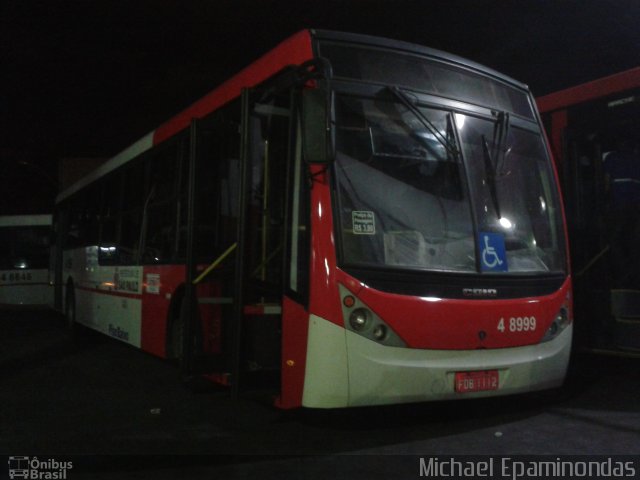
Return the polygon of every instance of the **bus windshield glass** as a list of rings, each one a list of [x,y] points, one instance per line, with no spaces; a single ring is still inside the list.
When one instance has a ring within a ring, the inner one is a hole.
[[[0,227],[0,269],[4,270],[23,269],[40,269],[49,267],[49,235],[50,227],[46,226],[12,226],[12,227]]]
[[[564,242],[558,196],[541,134],[509,126],[509,115],[485,118],[424,106],[411,107],[390,95],[374,98],[339,95],[336,100],[336,156],[335,169],[339,211],[339,229],[342,263],[352,265],[472,273],[536,273],[565,271]]]

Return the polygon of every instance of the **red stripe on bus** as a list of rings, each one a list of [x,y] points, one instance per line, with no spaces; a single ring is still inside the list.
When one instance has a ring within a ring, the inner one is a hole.
[[[212,91],[207,95],[156,129],[154,133],[153,145],[157,145],[190,125],[191,120],[195,118],[201,118],[241,95],[242,88],[251,87],[270,77],[287,66],[300,64],[312,58],[311,36],[309,30],[303,30],[281,43],[275,48]]]
[[[536,99],[540,112],[543,113],[595,99],[634,88],[640,83],[640,66],[630,70],[586,83],[581,85],[553,93]]]
[[[108,290],[104,290],[96,288],[92,288],[80,286],[76,286],[76,289],[88,292],[103,294],[113,296],[127,298],[138,299],[142,299],[142,293],[133,293],[118,291]]]
[[[283,312],[282,319],[282,347],[281,370],[281,392],[275,402],[276,407],[286,409],[300,407],[302,403],[306,368],[307,345],[309,322],[309,314],[304,307],[285,296],[283,300],[282,308]]]

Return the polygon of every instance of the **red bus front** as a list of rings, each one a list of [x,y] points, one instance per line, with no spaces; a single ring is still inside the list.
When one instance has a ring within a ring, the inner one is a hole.
[[[430,74],[412,78],[416,66],[407,67],[402,54],[320,44],[319,49],[332,63],[334,79],[331,84],[334,153],[330,166],[311,165],[311,273],[307,332],[306,350],[288,353],[285,336],[283,363],[283,396],[301,396],[302,406],[335,407],[502,395],[557,387],[563,382],[569,358],[572,332],[571,292],[562,209],[556,176],[531,97],[522,85],[460,69],[450,63],[425,60],[422,69]],[[306,322],[287,322],[287,312],[300,319],[306,313],[285,301],[284,328]],[[455,101],[442,85],[457,73],[459,94]],[[374,68],[382,55],[388,70]],[[352,79],[366,76],[367,84]]]

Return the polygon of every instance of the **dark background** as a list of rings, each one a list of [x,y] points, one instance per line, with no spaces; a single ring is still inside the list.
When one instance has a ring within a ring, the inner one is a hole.
[[[537,96],[640,65],[640,2],[636,0],[539,0],[517,1],[477,0],[364,1],[288,0],[179,0],[77,1],[0,0],[0,214],[50,211],[56,191],[57,166],[60,158],[108,158],[149,132],[296,31],[310,27],[370,34],[417,43],[454,53],[489,66],[528,84]]]

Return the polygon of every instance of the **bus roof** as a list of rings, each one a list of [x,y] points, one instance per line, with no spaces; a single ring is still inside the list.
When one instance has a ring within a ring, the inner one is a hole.
[[[0,227],[29,226],[50,226],[52,223],[52,215],[48,214],[39,214],[37,215],[22,215],[0,216]]]
[[[543,96],[536,99],[540,112],[544,113],[565,108],[569,106],[604,97],[640,86],[640,66],[632,69],[605,77]]]

